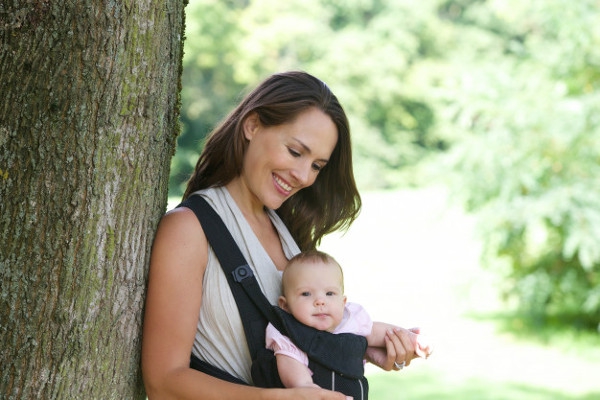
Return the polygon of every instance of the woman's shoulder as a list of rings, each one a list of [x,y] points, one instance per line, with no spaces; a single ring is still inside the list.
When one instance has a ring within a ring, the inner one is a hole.
[[[156,241],[185,243],[193,240],[195,241],[204,239],[204,233],[200,224],[195,214],[191,209],[184,207],[180,207],[171,210],[164,214],[159,224],[156,234]]]
[[[200,223],[192,210],[186,207],[178,207],[173,209],[166,212],[161,219],[160,224],[161,226],[166,225],[167,227],[180,226],[192,226]]]
[[[156,268],[162,266],[171,271],[181,270],[185,265],[190,266],[189,271],[200,270],[206,265],[208,254],[208,243],[203,230],[193,211],[187,208],[181,207],[167,212],[162,218],[157,229],[153,244],[152,256],[153,264],[157,265]],[[172,268],[173,265],[177,265],[177,268]]]
[[[195,224],[199,225],[199,222],[192,209],[185,206],[185,199],[178,206],[166,212],[162,218],[161,222],[170,225],[190,225],[192,228]],[[190,196],[203,196],[214,209],[215,207],[215,202],[214,198],[217,197],[220,192],[220,188],[207,188],[193,192]]]

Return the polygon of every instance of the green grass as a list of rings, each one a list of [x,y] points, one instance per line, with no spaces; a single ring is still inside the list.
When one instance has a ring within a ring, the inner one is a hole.
[[[534,385],[530,385],[520,382],[499,382],[492,379],[478,378],[471,378],[462,380],[450,379],[441,371],[437,372],[429,371],[418,371],[412,374],[404,376],[379,373],[368,376],[370,387],[370,398],[377,400],[419,399],[424,400],[475,399],[500,400],[514,399],[525,400],[596,400],[600,398],[600,391],[586,394],[571,394]]]
[[[573,354],[584,360],[592,361],[600,360],[600,334],[591,327],[572,322],[568,315],[561,318],[546,318],[538,316],[532,316],[516,312],[494,312],[485,314],[467,314],[468,318],[484,322],[491,322],[496,325],[499,334],[513,336],[516,340],[533,345],[542,346],[558,349],[564,353]]]

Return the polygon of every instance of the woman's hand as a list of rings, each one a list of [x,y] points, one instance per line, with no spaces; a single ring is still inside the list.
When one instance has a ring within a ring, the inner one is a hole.
[[[368,361],[387,371],[399,369],[394,364],[396,363],[407,367],[413,359],[418,357],[417,351],[417,344],[416,337],[419,331],[418,328],[406,329],[397,327],[388,330],[385,339],[385,348],[377,347],[367,347],[366,357]]]

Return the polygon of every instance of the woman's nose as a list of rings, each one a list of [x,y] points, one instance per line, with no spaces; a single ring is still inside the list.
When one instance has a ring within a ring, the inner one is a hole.
[[[309,180],[311,180],[312,164],[305,165],[308,163],[303,163],[292,170],[292,175],[299,185],[304,187],[308,186],[313,183]]]

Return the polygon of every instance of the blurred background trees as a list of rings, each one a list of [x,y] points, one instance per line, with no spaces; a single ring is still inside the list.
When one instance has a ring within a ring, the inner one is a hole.
[[[485,248],[484,262],[505,275],[507,301],[535,321],[569,323],[585,329],[597,329],[600,322],[600,28],[600,4],[595,0],[554,0],[526,2],[515,0],[294,0],[191,0],[188,9],[183,78],[183,130],[172,165],[170,195],[179,197],[200,151],[203,138],[231,109],[244,92],[272,72],[302,68],[322,78],[339,97],[352,121],[357,181],[363,190],[388,189],[439,182],[447,184],[469,211],[478,215]]]
[[[488,262],[502,265],[508,276],[504,293],[535,321],[571,323],[583,328],[596,328],[600,320],[600,98],[600,30],[596,21],[600,15],[599,2],[554,0],[542,2],[494,1],[446,3],[444,16],[462,30],[468,29],[469,35],[462,36],[463,45],[453,63],[456,73],[446,76],[443,94],[447,105],[444,124],[462,135],[444,161],[455,179],[449,187],[459,189],[468,208],[479,213]],[[469,37],[479,37],[481,46],[465,43]]]

